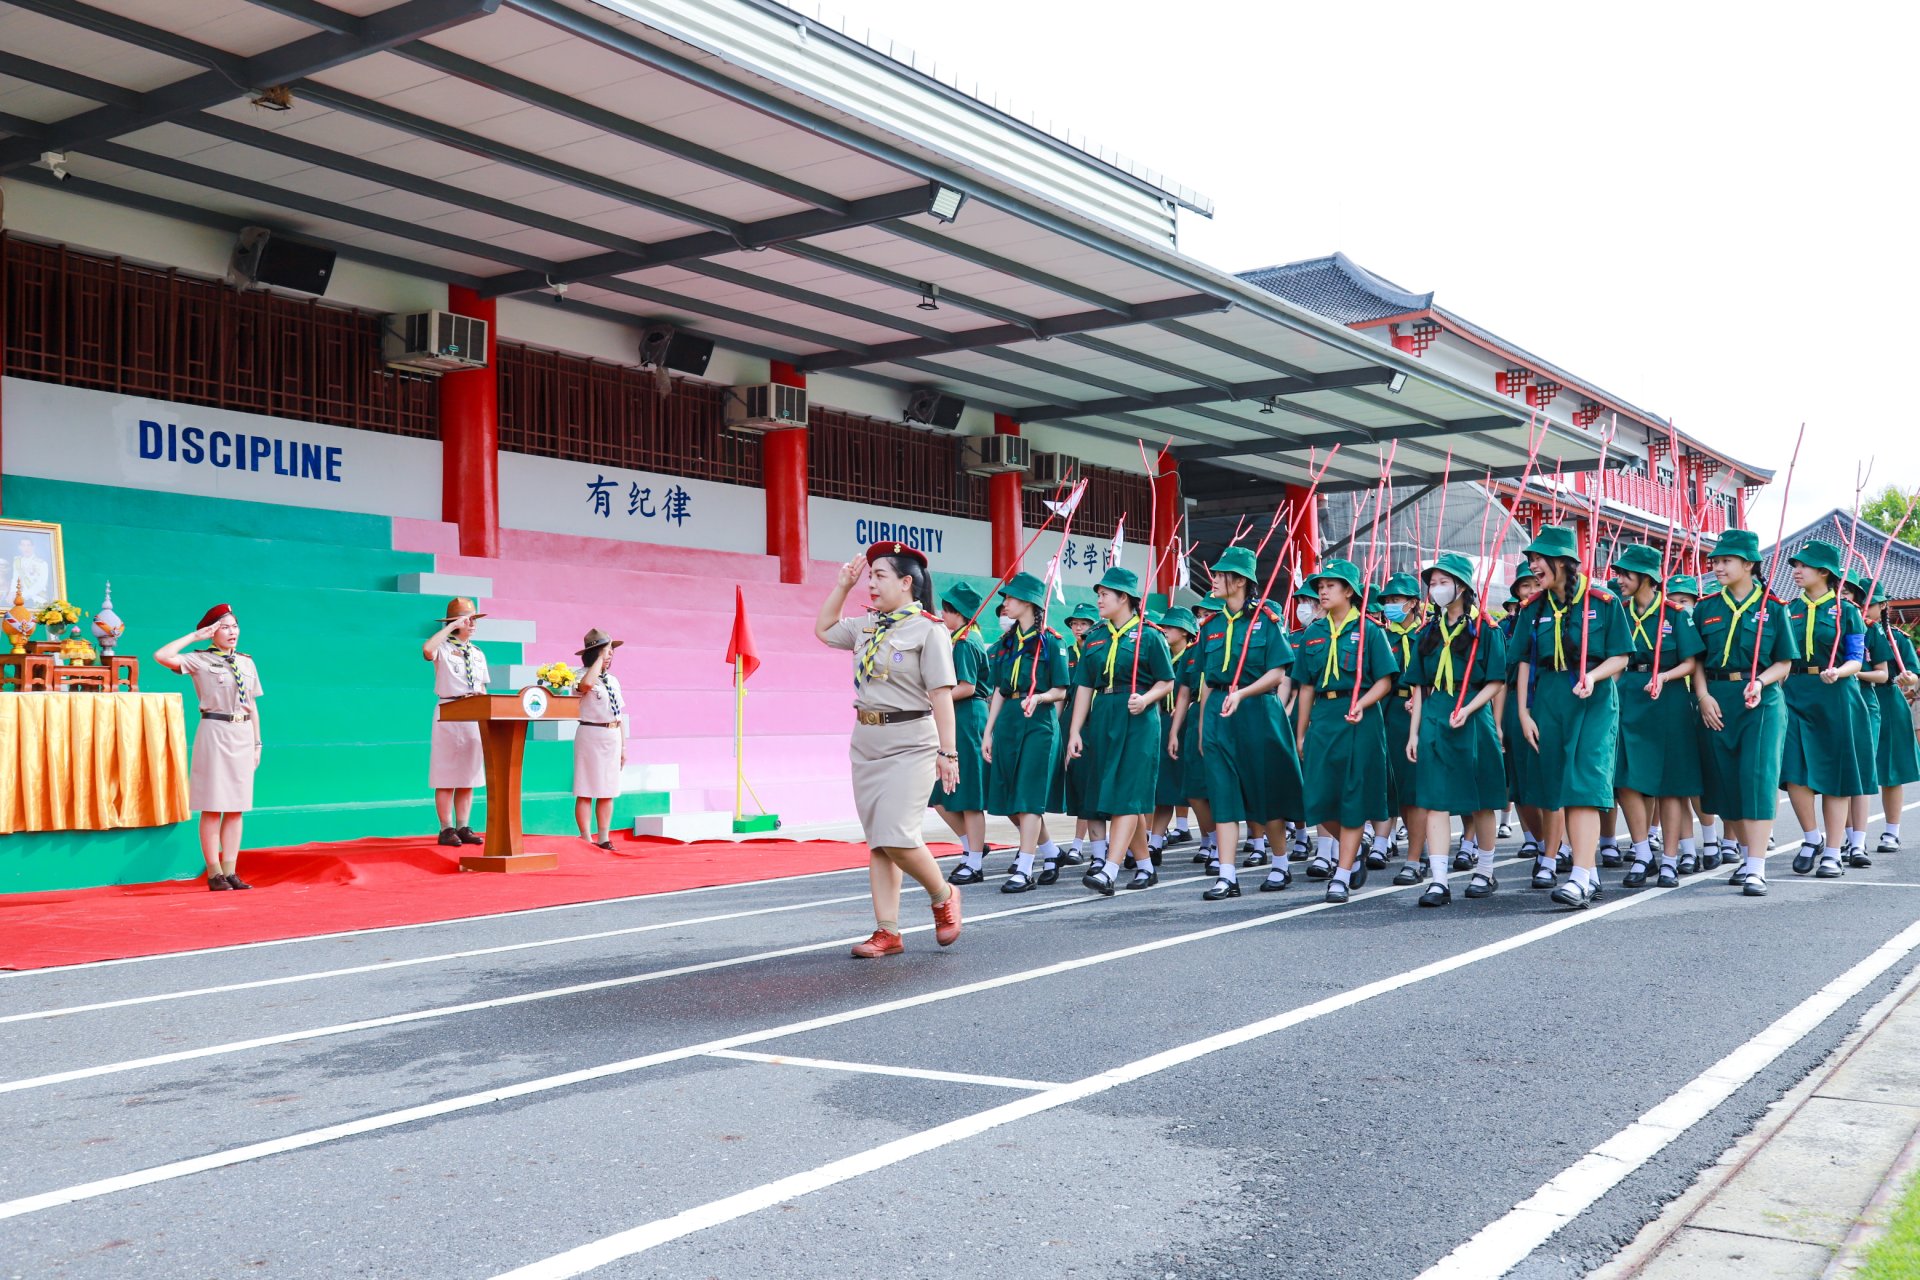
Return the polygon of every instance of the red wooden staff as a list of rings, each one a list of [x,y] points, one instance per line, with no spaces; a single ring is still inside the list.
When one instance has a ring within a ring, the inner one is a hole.
[[[1670,419],[1668,425],[1670,458],[1674,461],[1675,484],[1670,487],[1668,522],[1669,526],[1661,562],[1661,579],[1656,588],[1659,605],[1652,673],[1649,685],[1650,696],[1657,699],[1660,689],[1658,681],[1666,620],[1666,584],[1670,571],[1675,530],[1679,522],[1678,497],[1678,467],[1677,434]]]
[[[1763,595],[1759,603],[1760,614],[1756,624],[1756,634],[1749,685],[1757,680],[1761,645],[1770,604],[1771,584],[1777,571],[1782,551],[1781,543],[1784,533],[1784,525],[1794,472],[1797,467],[1797,457],[1804,439],[1805,425],[1804,420],[1799,430],[1782,492],[1782,507],[1776,535],[1775,551],[1760,587]]]
[[[1443,470],[1443,479],[1441,485],[1441,496],[1436,520],[1434,550],[1426,562],[1436,561],[1442,549],[1444,534],[1444,519],[1450,482],[1450,476],[1452,461],[1452,449],[1449,445]]]
[[[1381,462],[1381,479],[1375,491],[1375,503],[1371,530],[1368,562],[1363,574],[1361,597],[1358,603],[1359,617],[1356,626],[1356,664],[1348,717],[1357,716],[1357,703],[1363,679],[1365,655],[1365,631],[1373,578],[1378,568],[1378,540],[1383,501],[1398,443],[1397,439],[1391,443],[1387,456]],[[1335,644],[1335,661],[1337,670],[1337,644]]]
[[[1898,540],[1900,532],[1905,528],[1915,509],[1916,501],[1920,501],[1920,490],[1909,497],[1906,509],[1902,517],[1884,543],[1866,592],[1867,604],[1871,605],[1873,596],[1878,586],[1888,551],[1893,543]],[[1897,658],[1898,654],[1898,646],[1896,642],[1893,646]],[[1865,558],[1863,553],[1861,559],[1864,565]]]
[[[1044,645],[1047,632],[1047,620],[1053,595],[1058,588],[1059,576],[1063,568],[1060,562],[1079,503],[1077,499],[1072,499],[1064,519],[1060,542],[1052,562],[1051,580],[1045,586],[1040,612],[1036,622],[1036,651],[1030,666],[1029,690],[1025,698],[1030,699],[1036,690],[1040,648]],[[1083,480],[1074,492],[1079,492],[1087,482]]]
[[[1547,435],[1547,422],[1543,418],[1536,438],[1531,417],[1529,423],[1529,442],[1527,462],[1520,479],[1518,495],[1512,508],[1506,510],[1505,517],[1498,536],[1492,544],[1496,550],[1496,557],[1490,560],[1486,558],[1484,536],[1482,545],[1483,571],[1477,597],[1483,600],[1490,585],[1499,558],[1497,552],[1505,543],[1506,536],[1517,519],[1518,509],[1524,497],[1541,446]],[[1476,657],[1481,635],[1480,627],[1476,627],[1465,670],[1470,674]],[[1464,677],[1460,683],[1461,691],[1456,700],[1456,714],[1463,705],[1464,693]],[[1494,502],[1489,472],[1488,493],[1489,507]],[[1483,516],[1483,535],[1485,523]]]
[[[1327,460],[1312,477],[1304,501],[1293,512],[1288,525],[1286,543],[1290,546],[1305,514],[1313,509],[1315,495],[1341,445],[1336,442],[1331,449]],[[1251,629],[1251,621],[1260,617],[1267,608],[1273,584],[1279,573],[1282,558],[1276,554],[1275,563],[1264,585],[1257,605],[1250,615],[1249,636]],[[1240,680],[1249,646],[1244,641],[1230,688],[1240,688]],[[1297,580],[1299,570],[1296,558],[1295,575]],[[1277,509],[1274,524],[1278,524]]]
[[[971,628],[999,590],[1019,572],[1026,553],[1056,518],[1060,518],[1059,512],[1050,507],[1048,516],[1029,538],[1013,560],[1011,569],[999,576],[980,606],[968,620],[967,625]],[[1057,488],[1054,506],[1066,505],[1068,520],[1084,495],[1088,482],[1084,479],[1073,487],[1064,503],[1059,501]]]
[[[1617,431],[1617,416],[1609,429],[1602,437],[1599,465],[1596,471],[1590,510],[1592,527],[1586,556],[1585,585],[1577,592],[1581,617],[1581,635],[1579,675],[1575,682],[1576,686],[1587,678],[1591,608],[1589,604],[1594,560],[1597,554],[1600,531],[1600,498],[1608,453]]]
[[[1858,463],[1856,469],[1857,481],[1852,513],[1851,530],[1843,534],[1843,541],[1846,554],[1842,562],[1841,581],[1835,583],[1834,622],[1834,638],[1826,667],[1835,665],[1842,628],[1843,611],[1841,607],[1845,599],[1844,578],[1846,570],[1855,556],[1861,498],[1872,469],[1872,460],[1868,461],[1863,474]]]

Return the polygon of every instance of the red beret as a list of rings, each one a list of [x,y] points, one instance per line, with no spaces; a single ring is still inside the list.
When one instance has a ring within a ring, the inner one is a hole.
[[[212,607],[203,615],[198,624],[199,629],[212,625],[228,614],[233,613],[231,608],[228,604],[222,603]]]
[[[886,541],[873,543],[864,554],[869,565],[877,558],[883,556],[901,556],[913,561],[924,569],[928,567],[927,556],[919,550],[897,541]]]

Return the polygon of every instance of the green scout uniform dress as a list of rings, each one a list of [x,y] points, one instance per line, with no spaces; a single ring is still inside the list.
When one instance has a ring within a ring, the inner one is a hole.
[[[1877,758],[1878,781],[1882,787],[1903,787],[1920,781],[1920,747],[1912,727],[1911,715],[1904,694],[1891,679],[1875,689],[1875,696],[1881,711]],[[1920,671],[1920,659],[1910,638],[1903,632],[1884,623],[1873,630],[1883,638],[1892,657],[1889,666],[1890,678],[1906,671]]]
[[[1206,689],[1205,707],[1201,714],[1199,766],[1213,818],[1218,823],[1264,822],[1298,818],[1303,809],[1303,778],[1295,740],[1276,692],[1242,700],[1230,718],[1220,715],[1230,689],[1250,684],[1272,670],[1285,670],[1296,657],[1277,613],[1248,604],[1237,613],[1223,609],[1206,626],[1199,643],[1201,680]]]
[[[1718,704],[1724,727],[1717,733],[1703,724],[1697,736],[1701,761],[1703,809],[1726,820],[1772,820],[1776,817],[1787,720],[1783,687],[1777,683],[1764,688],[1758,707],[1746,708],[1744,692],[1753,675],[1778,662],[1798,660],[1801,651],[1784,607],[1762,591],[1757,582],[1738,600],[1726,589],[1701,597],[1692,616],[1704,647],[1703,661],[1706,692]],[[1756,562],[1760,554],[1756,537],[1747,530],[1728,530],[1711,555],[1738,555]],[[1761,648],[1755,663],[1756,641]]]
[[[1787,606],[1788,626],[1801,652],[1784,684],[1788,717],[1780,780],[1783,785],[1802,785],[1823,796],[1847,798],[1876,790],[1876,751],[1860,682],[1845,678],[1828,685],[1816,672],[1848,661],[1849,645],[1857,645],[1864,658],[1865,623],[1858,609],[1829,591],[1811,602],[1803,594]],[[1841,637],[1835,649],[1836,624]]]
[[[1858,682],[1871,734],[1869,741],[1872,747],[1870,752],[1872,767],[1870,774],[1871,789],[1865,794],[1871,794],[1885,784],[1881,775],[1879,746],[1884,730],[1883,705],[1878,692],[1887,685],[1874,685]],[[1862,671],[1873,671],[1883,663],[1890,676],[1898,669],[1894,661],[1895,653],[1882,628],[1868,626],[1865,642],[1865,658]]]
[[[1630,651],[1625,614],[1614,595],[1583,577],[1566,600],[1545,589],[1522,609],[1516,627],[1516,645],[1522,649],[1521,662],[1529,668],[1528,709],[1539,730],[1538,791],[1530,802],[1549,810],[1573,807],[1604,809],[1613,807],[1619,731],[1619,705],[1615,679],[1601,680],[1584,700],[1573,693],[1581,658],[1584,626],[1587,670]],[[1559,557],[1576,555],[1573,531],[1561,526],[1544,529],[1529,547],[1531,553]]]
[[[1301,696],[1312,700],[1305,746],[1301,821],[1309,826],[1325,823],[1356,829],[1387,811],[1387,747],[1382,710],[1377,703],[1366,710],[1358,724],[1347,723],[1357,675],[1368,686],[1382,677],[1396,677],[1400,667],[1381,627],[1363,619],[1357,608],[1350,610],[1337,632],[1328,618],[1317,619],[1305,629],[1291,673]],[[1333,577],[1357,588],[1359,573],[1345,561],[1333,560],[1325,565],[1321,577]]]
[[[1058,637],[1064,646],[1068,668],[1068,694],[1059,707],[1059,734],[1060,748],[1055,766],[1056,775],[1050,797],[1049,812],[1063,813],[1078,818],[1089,816],[1083,782],[1088,762],[1086,758],[1070,761],[1066,759],[1065,745],[1069,736],[1074,702],[1073,689],[1078,665],[1084,653],[1084,642],[1073,636],[1070,627],[1064,637]],[[1084,617],[1099,626],[1097,611],[1091,605],[1080,605],[1073,610],[1068,621]]]
[[[1499,629],[1475,610],[1472,615],[1450,620],[1442,611],[1424,624],[1410,648],[1411,661],[1402,674],[1401,687],[1423,689],[1417,762],[1409,762],[1413,788],[1404,798],[1407,803],[1434,812],[1464,815],[1505,808],[1507,800],[1506,772],[1491,702],[1481,708],[1457,730],[1449,722],[1455,708],[1472,701],[1484,685],[1502,679],[1507,668],[1504,638]],[[1405,757],[1406,738],[1395,740],[1389,730],[1388,749]]]
[[[1083,727],[1083,785],[1087,816],[1103,818],[1151,812],[1155,804],[1164,720],[1158,703],[1133,716],[1127,706],[1129,695],[1173,678],[1171,657],[1163,636],[1144,625],[1138,613],[1119,629],[1103,620],[1087,636],[1075,678],[1076,685],[1093,690],[1092,704]],[[1134,658],[1136,645],[1140,651],[1136,679]]]
[[[1669,682],[1656,700],[1647,693],[1657,647],[1660,671],[1668,671],[1706,650],[1690,615],[1661,596],[1644,611],[1631,600],[1624,601],[1632,653],[1626,673],[1619,679],[1620,729],[1615,785],[1651,797],[1693,797],[1702,794],[1699,734],[1704,729],[1696,706],[1683,685]]]
[[[988,654],[977,627],[969,626],[952,635],[952,653],[956,682],[974,685],[974,696],[954,703],[955,748],[958,759],[959,782],[952,794],[946,793],[936,778],[929,804],[952,813],[985,811],[989,770],[981,751],[990,691]]]
[[[1183,630],[1190,638],[1186,648],[1173,662],[1175,688],[1162,700],[1163,732],[1161,736],[1161,756],[1156,792],[1156,807],[1173,807],[1185,805],[1191,793],[1187,782],[1188,758],[1184,750],[1185,728],[1183,724],[1183,751],[1176,757],[1168,752],[1171,735],[1171,721],[1180,688],[1185,684],[1187,671],[1194,667],[1198,654],[1193,638],[1199,629],[1190,610],[1181,607],[1168,610],[1159,624],[1164,635],[1169,628]],[[1190,706],[1188,720],[1194,720],[1193,710]]]
[[[1031,718],[1023,713],[1022,703],[1030,691],[1037,694],[1068,687],[1068,669],[1063,642],[1051,632],[1020,631],[1011,624],[993,650],[991,685],[1005,699],[995,720],[992,743],[994,760],[988,782],[987,811],[1000,816],[1046,812],[1059,774],[1056,764],[1063,747],[1059,715],[1050,707],[1037,707]]]
[[[1382,625],[1403,675],[1389,697],[1381,704],[1388,747],[1390,812],[1397,812],[1415,803],[1415,766],[1406,757],[1404,748],[1411,731],[1411,697],[1416,683],[1405,680],[1405,674],[1414,661],[1414,648],[1421,633],[1421,627],[1389,621]]]
[[[1210,803],[1200,745],[1203,714],[1199,702],[1202,683],[1201,648],[1197,639],[1183,654],[1176,666],[1176,698],[1181,687],[1188,692],[1189,706],[1182,728],[1180,751],[1180,780],[1186,802],[1197,799]]]

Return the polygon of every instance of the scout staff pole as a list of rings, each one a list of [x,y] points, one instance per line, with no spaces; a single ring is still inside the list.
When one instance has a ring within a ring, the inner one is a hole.
[[[1542,418],[1539,433],[1535,436],[1530,416],[1528,457],[1512,507],[1508,508],[1498,534],[1492,544],[1496,554],[1490,558],[1485,556],[1484,521],[1482,550],[1483,566],[1480,586],[1477,595],[1483,601],[1490,586],[1495,566],[1503,557],[1500,551],[1508,534],[1515,522],[1542,445],[1546,437],[1547,423]],[[1467,664],[1467,674],[1471,674],[1482,630],[1476,626]],[[1491,484],[1492,478],[1489,471],[1487,498],[1490,505],[1493,501]],[[1456,701],[1456,712],[1463,704],[1463,693]]]
[[[1048,516],[1023,546],[1013,561],[1013,567],[998,577],[994,585],[986,595],[981,605],[967,621],[967,627],[975,626],[978,618],[1001,588],[1017,573],[1026,553],[1059,515],[1058,511],[1050,509]],[[1078,504],[1088,482],[1083,479],[1070,492],[1064,504],[1069,515]]]
[[[1340,447],[1340,443],[1335,443],[1329,453],[1328,459],[1311,478],[1311,482],[1304,500],[1293,512],[1289,522],[1286,542],[1290,546],[1305,514],[1313,509],[1316,492]],[[1266,611],[1273,584],[1279,573],[1282,557],[1277,554],[1274,565],[1262,589],[1261,596],[1249,622],[1249,638],[1251,631],[1251,622]],[[1231,686],[1237,690],[1244,667],[1248,646],[1244,642]],[[1296,561],[1295,578],[1298,579],[1298,566]]]
[[[1800,427],[1782,491],[1782,506],[1776,534],[1775,551],[1759,589],[1764,593],[1760,602],[1760,614],[1757,623],[1749,686],[1758,678],[1759,661],[1765,624],[1769,611],[1771,584],[1777,571],[1782,551],[1781,541],[1783,537],[1786,512],[1799,451],[1804,438],[1805,426],[1804,420]]]
[[[1141,601],[1143,609],[1151,595],[1153,583],[1157,578],[1158,566],[1154,561],[1154,549],[1157,537],[1157,519],[1159,503],[1152,492],[1161,477],[1161,464],[1165,456],[1165,449],[1148,464],[1143,442],[1136,442],[1150,479],[1148,565],[1150,577],[1142,586],[1146,589]],[[1129,689],[1129,698],[1137,692],[1137,674],[1146,620],[1143,612],[1135,632],[1135,643]]]
[[[1367,618],[1367,606],[1371,598],[1372,582],[1378,567],[1378,541],[1381,513],[1394,459],[1397,454],[1398,439],[1394,439],[1381,465],[1381,478],[1374,494],[1375,504],[1371,528],[1369,556],[1363,580],[1359,606],[1360,613],[1356,628],[1356,662],[1352,695],[1348,714],[1349,718],[1355,717],[1363,678],[1365,655],[1365,633]]]
[[[1845,598],[1844,581],[1845,574],[1854,557],[1857,538],[1861,497],[1872,469],[1871,459],[1862,473],[1860,465],[1856,464],[1857,482],[1853,507],[1851,529],[1844,534],[1845,555],[1842,562],[1841,581],[1834,584],[1834,638],[1826,666],[1833,666],[1837,657],[1842,627],[1843,612],[1842,607]]]
[[[1601,494],[1603,489],[1607,456],[1617,428],[1617,416],[1607,433],[1603,434],[1598,469],[1593,473],[1594,483],[1590,513],[1590,531],[1586,558],[1585,583],[1579,593],[1581,618],[1581,635],[1579,675],[1575,682],[1576,687],[1587,678],[1588,666],[1590,619],[1591,612],[1590,603],[1594,562],[1597,556],[1601,521]]]
[[[1030,699],[1036,690],[1040,655],[1046,642],[1048,613],[1055,592],[1060,591],[1061,559],[1079,503],[1076,497],[1068,506],[1059,545],[1051,562],[1048,579],[1043,591],[1043,602],[1036,622],[1034,655],[1030,665],[1029,689],[1026,697]]]
[[[1651,695],[1657,698],[1659,690],[1658,678],[1661,668],[1661,654],[1666,626],[1666,584],[1671,572],[1671,561],[1675,530],[1679,521],[1678,496],[1679,464],[1676,433],[1670,418],[1668,422],[1669,454],[1673,464],[1675,482],[1671,487],[1667,514],[1669,526],[1661,561],[1661,579],[1656,589],[1660,605],[1653,657],[1652,678],[1649,684]]]

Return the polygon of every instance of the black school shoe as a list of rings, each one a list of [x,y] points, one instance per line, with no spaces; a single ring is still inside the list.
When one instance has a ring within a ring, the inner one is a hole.
[[[1657,876],[1657,887],[1664,888],[1677,888],[1680,882],[1676,869],[1662,865]]]
[[[1694,854],[1684,853],[1678,858],[1675,869],[1681,875],[1692,875],[1701,869],[1700,859]],[[1718,856],[1716,852],[1714,859],[1716,867],[1718,862]]]
[[[1555,859],[1555,871],[1557,875],[1569,875],[1573,868],[1572,856],[1570,852],[1562,852]]]
[[[1016,872],[1001,884],[1000,891],[1004,894],[1015,894],[1027,892],[1033,890],[1037,883],[1033,878]]]
[[[1806,875],[1813,872],[1819,859],[1821,847],[1804,841],[1792,860],[1792,869],[1795,874]]]
[[[1349,886],[1337,880],[1332,880],[1327,884],[1325,899],[1326,903],[1339,905],[1349,903]]]
[[[1864,847],[1856,847],[1847,852],[1846,857],[1847,865],[1853,868],[1867,868],[1873,865],[1871,856],[1865,851]]]
[[[1538,890],[1555,888],[1557,882],[1555,869],[1546,865],[1536,862],[1530,882],[1530,888]]]
[[[963,862],[950,873],[947,879],[950,884],[964,886],[980,883],[986,879],[986,874],[983,869],[975,869],[968,866]],[[1017,874],[1012,871],[1008,874]]]
[[[1435,908],[1450,905],[1452,896],[1448,885],[1430,884],[1417,901],[1417,906],[1423,908]]]
[[[1059,863],[1055,860],[1042,861],[1036,880],[1037,885],[1050,886],[1057,883],[1060,874]]]
[[[1157,872],[1149,869],[1143,869],[1136,872],[1135,876],[1123,887],[1128,890],[1137,890],[1149,888],[1159,883]]]
[[[1570,880],[1556,887],[1551,895],[1551,900],[1557,904],[1577,909],[1586,909],[1598,895],[1576,880]]]
[[[1175,845],[1189,842],[1194,838],[1190,830],[1173,829],[1169,831],[1166,841],[1166,845]]]
[[[1897,853],[1900,849],[1900,839],[1898,835],[1890,831],[1882,831],[1875,852],[1881,854]]]
[[[1288,852],[1288,862],[1305,862],[1311,857],[1311,845],[1306,839],[1296,839],[1290,846]]]
[[[1648,863],[1636,860],[1623,877],[1621,882],[1623,888],[1640,888],[1645,886],[1650,868]]]
[[[1061,850],[1058,861],[1063,866],[1076,866],[1085,864],[1086,857],[1083,853],[1069,847]]]
[[[1397,886],[1410,886],[1428,878],[1431,873],[1424,860],[1419,862],[1407,861],[1393,878],[1392,883]]]
[[[1282,864],[1271,870],[1260,886],[1260,892],[1274,892],[1283,891],[1291,885],[1293,878],[1289,869]]]
[[[1846,869],[1840,859],[1823,857],[1819,861],[1815,874],[1817,878],[1838,878],[1844,875]]]
[[[1477,864],[1477,855],[1471,851],[1463,848],[1455,852],[1450,863],[1450,870],[1458,872],[1471,871]]]
[[[464,845],[484,845],[485,841],[482,835],[473,831],[470,826],[461,826],[456,829],[455,833],[460,843]]]
[[[1762,897],[1767,895],[1767,883],[1764,877],[1756,875],[1748,875],[1741,881],[1740,886],[1743,896],[1750,897]]]
[[[439,846],[456,847],[462,843],[456,829],[452,827],[442,828],[437,840]]]
[[[1357,858],[1353,867],[1350,879],[1350,888],[1356,892],[1363,888],[1367,880],[1369,872],[1369,866],[1364,858]]]
[[[1334,871],[1334,864],[1323,857],[1316,856],[1308,864],[1305,871],[1306,877],[1311,880],[1324,880],[1330,878]]]
[[[1376,871],[1384,870],[1389,862],[1389,855],[1375,847],[1371,847],[1365,852],[1363,860],[1368,869]]]
[[[1212,902],[1241,897],[1241,890],[1237,881],[1230,882],[1224,879],[1219,879],[1201,895],[1204,901]]]
[[[1466,897],[1476,899],[1490,896],[1498,890],[1499,882],[1496,876],[1476,871],[1471,878],[1465,893]]]
[[[1617,868],[1623,865],[1623,856],[1616,845],[1611,846],[1601,846],[1599,853],[1601,866],[1609,868]]]
[[[1082,876],[1082,885],[1094,891],[1105,897],[1113,897],[1115,890],[1114,881],[1101,872],[1091,871]]]

